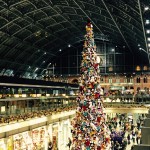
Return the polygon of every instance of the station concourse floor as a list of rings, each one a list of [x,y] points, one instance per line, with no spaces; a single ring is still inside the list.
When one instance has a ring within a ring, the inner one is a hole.
[[[129,144],[126,148],[126,150],[131,150],[131,146],[133,145],[132,141],[131,144]],[[69,150],[69,148],[67,146],[65,150]],[[136,145],[136,144],[135,143],[135,145]]]

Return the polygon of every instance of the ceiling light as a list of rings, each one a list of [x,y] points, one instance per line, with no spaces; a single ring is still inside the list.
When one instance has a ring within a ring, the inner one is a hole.
[[[46,53],[47,52],[43,53],[46,54]]]
[[[63,50],[59,49],[60,52]]]
[[[140,46],[140,44],[137,45]]]
[[[146,24],[150,24],[150,20],[146,20],[145,22]]]
[[[71,47],[70,43],[68,46],[69,47]]]
[[[150,37],[148,37],[147,40],[150,41]]]
[[[143,49],[141,48],[140,46],[139,50]]]
[[[149,34],[150,34],[150,30],[146,30],[146,33]]]
[[[114,50],[116,49],[112,49],[112,52],[116,51]]]
[[[42,62],[45,63],[45,61]]]
[[[147,6],[143,9],[146,11],[150,8]]]
[[[117,47],[117,46],[116,45],[116,47]]]
[[[34,70],[37,71],[39,69],[37,68]]]
[[[149,42],[148,47],[150,47],[150,43]]]

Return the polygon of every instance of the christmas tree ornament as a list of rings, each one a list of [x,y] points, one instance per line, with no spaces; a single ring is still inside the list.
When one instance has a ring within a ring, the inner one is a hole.
[[[72,127],[72,131],[73,145],[72,143],[73,150],[111,150],[110,133],[109,129],[106,124],[106,118],[105,109],[103,105],[103,100],[102,96],[103,94],[103,90],[100,85],[100,74],[99,76],[100,71],[99,66],[101,62],[101,60],[99,56],[97,56],[96,51],[96,46],[94,42],[93,26],[90,20],[88,20],[88,22],[86,26],[86,32],[85,39],[83,47],[82,57],[83,59],[81,63],[81,68],[80,70],[81,74],[79,80],[79,93],[77,99],[78,106],[76,110],[76,114],[75,118],[71,121]]]

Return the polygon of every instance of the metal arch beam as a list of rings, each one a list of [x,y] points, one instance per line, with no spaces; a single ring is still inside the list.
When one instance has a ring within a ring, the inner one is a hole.
[[[27,0],[30,4],[34,6],[36,9],[34,12],[37,11],[37,9],[36,5],[31,2],[28,0]],[[41,9],[38,9],[38,12],[40,10],[48,17],[48,15]]]
[[[56,35],[52,33],[50,33],[51,35],[59,39],[67,44],[67,45],[71,43],[69,43],[60,38]],[[25,40],[34,34],[33,32],[32,34],[25,38],[24,40]],[[49,30],[43,29],[41,30],[45,31],[49,33]],[[42,28],[40,27],[36,25],[37,27]],[[28,15],[28,17],[29,17],[29,16]],[[37,22],[38,22],[38,21],[37,20]],[[39,22],[39,24],[40,24],[40,23]],[[37,42],[38,42],[38,41],[37,40]]]
[[[20,40],[19,38],[14,36],[15,35],[11,35],[18,40],[28,44],[31,46],[29,47],[34,47],[36,49],[40,49],[36,47],[31,45],[31,44],[25,41]],[[9,40],[11,39],[7,39],[3,41],[0,45],[4,45],[2,44]],[[52,53],[46,52],[50,55],[56,56],[52,54],[50,54]],[[19,42],[13,49],[20,44]],[[3,33],[7,34],[4,32],[3,32]],[[11,48],[10,50],[12,50]],[[44,50],[43,52],[45,52]]]
[[[48,6],[47,7],[43,7],[39,9],[32,11],[34,12],[40,10],[43,12],[42,8],[43,9],[49,7],[51,8],[60,15],[67,21],[69,22],[65,17],[54,9],[54,8],[44,1]],[[59,38],[61,40],[68,44],[71,44],[67,42],[62,39]],[[72,25],[73,26],[79,30],[81,29],[79,29],[74,25],[71,23]],[[28,2],[36,7],[35,5],[27,0]],[[56,35],[51,34],[54,36],[58,38]],[[30,18],[29,15],[28,17]],[[31,13],[30,11],[29,13]],[[27,15],[26,13],[25,15]],[[41,28],[40,26],[39,28]],[[47,32],[49,32],[48,30]],[[28,21],[28,20],[27,19],[27,21]],[[43,30],[44,30],[44,29],[43,28]]]
[[[141,22],[143,30],[144,38],[145,40],[146,50],[149,62],[150,65],[150,56],[148,52],[149,52],[148,49],[148,44],[146,38],[145,29],[143,19],[141,7],[141,3],[140,0],[138,0],[139,11],[140,13]]]
[[[23,64],[27,64],[27,63],[37,52],[38,51],[33,51],[35,52],[31,54],[30,57],[29,56]],[[20,70],[22,66],[21,66],[17,69],[16,73]],[[37,67],[37,66],[30,65],[30,66]],[[29,65],[28,64],[28,66],[29,66]]]
[[[25,64],[24,64],[12,61],[11,61],[4,59],[0,59],[0,61],[5,62],[6,62],[19,65],[22,66],[30,66]],[[39,69],[43,69],[45,68],[41,68]]]
[[[17,47],[20,43],[18,43],[18,44],[8,51],[6,55],[3,57],[6,57],[10,50],[12,50]],[[0,45],[1,45],[7,41],[11,39],[7,39],[3,41]],[[20,30],[20,32],[25,28],[31,25],[27,25],[27,26],[16,32],[19,32]],[[13,36],[17,33],[15,32],[15,33],[11,35]],[[47,52],[48,54],[52,55],[51,53]],[[20,55],[17,55],[17,59],[19,56]],[[30,30],[27,31],[32,32]],[[25,49],[25,51],[26,51],[26,50]],[[43,50],[43,52],[44,52],[44,51]],[[21,53],[20,52],[20,54],[21,54]],[[53,55],[53,56],[54,56],[55,55]]]
[[[135,22],[139,23],[137,20],[127,13],[114,5],[110,4],[109,5],[113,7],[121,12],[122,12],[128,16],[128,17],[132,18]]]
[[[10,52],[11,51],[15,49],[15,48],[18,49],[16,47],[19,45],[21,45],[21,43],[19,43],[15,45],[12,49],[8,46],[6,46],[10,48],[8,52],[7,50],[7,54],[6,52],[5,55],[2,57],[4,58],[8,56]]]
[[[75,0],[73,0],[74,2],[78,7],[86,16],[88,18],[92,21],[93,24],[100,32],[101,33],[103,34],[102,30],[97,26],[87,14],[80,6]]]
[[[18,2],[11,5],[10,4],[10,8],[16,5],[21,4],[24,2],[28,1],[26,0],[22,0]]]
[[[61,15],[63,19],[70,23],[72,26],[81,32],[81,30],[74,25],[70,20],[63,16],[65,15],[61,14],[51,6],[44,0],[43,0],[46,4],[50,6],[50,8],[54,10],[56,13],[57,11],[57,14]],[[68,44],[70,44],[69,42]]]
[[[59,38],[59,39],[68,44],[70,43],[68,43],[62,39]],[[11,10],[7,10],[9,11],[13,13],[15,12],[12,12]],[[24,19],[25,20],[28,22],[30,22],[28,20]],[[56,35],[52,35],[54,36],[58,38]],[[36,25],[37,27],[42,28],[40,27]],[[39,9],[40,10],[43,8]],[[29,15],[28,17],[30,18]],[[44,30],[46,29],[41,29]],[[48,30],[47,32],[49,32]],[[32,4],[32,3],[31,2],[31,4]],[[19,15],[17,15],[17,16],[18,16]],[[16,15],[16,14],[15,14],[15,15]]]
[[[23,51],[17,55],[17,56],[14,60],[16,61],[22,54],[26,53],[27,50],[31,48],[32,47],[29,47],[24,50],[26,51]],[[21,51],[20,48],[19,51]]]
[[[27,44],[31,47],[35,49],[39,49],[38,47],[31,45],[32,44],[26,41],[23,41],[19,38],[14,36],[12,37],[16,38],[18,41],[21,41],[22,43]],[[48,52],[47,52],[49,55],[56,56]],[[7,34],[5,32],[2,33]],[[43,52],[46,52],[42,50]],[[6,41],[6,40],[5,41]],[[3,42],[4,43],[4,42]],[[41,50],[41,49],[40,49]]]
[[[134,26],[134,28],[141,32],[141,30],[140,30],[135,26],[129,22],[126,21],[126,20],[119,16],[116,16],[119,18],[129,24],[133,26]]]
[[[2,18],[8,22],[8,23],[1,27],[0,30],[3,28],[8,26],[8,25],[21,18],[20,16],[9,22],[9,21],[1,16]]]
[[[32,65],[35,65],[41,58],[42,60],[42,58],[45,54],[41,55],[40,56],[40,57],[33,62]]]
[[[136,22],[139,23],[138,21],[128,14],[122,10],[113,5],[110,4],[111,6],[122,12],[131,18]],[[137,27],[132,24],[132,27],[133,26],[138,30],[140,31]],[[127,22],[126,20],[122,18],[122,20],[123,20]],[[103,16],[107,18],[105,15],[101,15]],[[108,23],[108,24],[112,25],[113,24]],[[101,8],[99,6],[96,7]],[[130,22],[127,23],[131,24]],[[98,13],[94,12],[95,13],[97,14]],[[87,3],[86,1],[85,3]],[[95,6],[94,4],[93,6]],[[89,12],[91,12],[90,10]],[[109,19],[111,19],[110,17]],[[91,3],[91,5],[92,5],[92,4]],[[98,15],[99,15],[100,14],[98,14]],[[121,17],[120,16],[120,18],[121,18]]]
[[[140,30],[138,28],[129,22],[128,22],[124,19],[119,16],[116,16],[119,18],[129,24],[133,26],[134,26],[134,28],[138,30],[139,32]],[[115,25],[108,22],[106,22],[110,25],[116,27]],[[111,18],[106,17],[107,16],[101,15],[109,19]],[[96,19],[102,22],[105,22],[99,19]],[[114,30],[117,31],[119,30]],[[111,29],[111,28],[110,27],[110,29]]]
[[[19,63],[16,61],[18,59],[18,55],[14,60],[13,62],[15,63]],[[23,52],[24,54],[25,52],[24,50],[22,53],[20,53],[19,57]],[[10,64],[10,68],[12,65],[14,64]],[[17,50],[22,51],[20,49]],[[7,47],[9,47],[8,45]],[[30,48],[31,48],[31,47],[30,46]],[[28,49],[29,49],[29,48],[28,47]],[[4,57],[3,56],[3,58],[4,58]],[[27,64],[26,63],[26,65],[27,65]]]
[[[122,25],[122,27],[127,28],[125,29],[130,30],[131,33],[136,33],[130,29],[132,28],[130,28],[126,27],[128,26]],[[141,37],[138,35],[137,35],[137,36]]]
[[[49,7],[55,11],[56,13],[57,11],[57,14],[61,15],[65,20],[69,22],[70,22],[70,24],[71,24],[76,28],[81,31],[81,30],[71,23],[70,20],[68,21],[68,19],[67,19],[61,14],[51,6],[44,0],[42,1],[46,3],[45,4],[49,5],[47,7],[43,7],[39,9],[32,11],[34,12],[38,10],[40,10],[47,15],[43,10],[44,8],[48,8]],[[35,6],[34,4],[30,2],[32,4]],[[68,3],[67,0],[66,2]],[[39,19],[38,22],[40,21]],[[54,14],[53,16],[55,16]],[[28,0],[28,1],[29,1],[30,0]],[[69,4],[68,5],[69,7]],[[30,13],[31,13],[31,12],[30,11]],[[27,14],[26,13],[26,15],[27,15]],[[49,19],[49,16],[48,17]]]
[[[41,37],[40,39],[33,43],[33,45],[37,45],[36,44],[44,39],[47,41],[48,44],[49,39],[48,41],[45,37]],[[43,48],[42,45],[41,47]],[[47,36],[48,38],[48,35]]]
[[[23,64],[25,65],[32,57],[29,57]],[[17,71],[18,73],[19,70],[22,66],[18,68]],[[16,37],[14,38],[18,39],[20,42],[20,39]],[[35,47],[33,47],[36,49],[39,49]],[[29,46],[32,47],[34,46]],[[25,43],[27,43],[26,41]],[[35,65],[34,67],[36,67]],[[5,32],[5,34],[6,34],[6,33]],[[33,54],[34,54],[34,53],[33,52]],[[32,55],[31,54],[31,56],[32,56]],[[10,66],[11,66],[11,65],[10,64]],[[28,66],[28,65],[27,64],[27,66]]]
[[[30,24],[28,25],[23,28],[22,28],[10,36],[13,36],[18,33],[25,29],[26,28],[32,24]],[[0,45],[1,45],[10,39],[7,39],[3,41]]]
[[[50,43],[54,43],[50,41],[51,42],[49,42],[42,46],[42,48],[43,48],[50,44]],[[55,38],[58,39],[60,38]],[[69,44],[71,44],[70,42]],[[72,46],[73,46],[73,45],[72,44]],[[52,49],[51,50],[52,52]]]
[[[2,16],[0,16],[0,18],[4,19],[7,23],[3,26],[7,26],[7,25],[9,21],[5,18]],[[0,31],[2,28],[1,26]]]
[[[107,11],[111,17],[119,32],[124,40],[126,44],[130,50],[133,55],[133,52],[125,38],[120,29],[113,17],[111,13],[106,5],[105,1],[103,0],[101,0],[105,7]]]
[[[45,61],[45,63],[48,62],[49,58],[49,57],[43,61]],[[42,62],[41,65],[39,66],[40,68],[43,64]]]
[[[32,56],[31,54],[29,58],[28,56],[28,59],[26,59],[25,63],[22,64],[27,64],[27,63],[37,52],[36,50],[33,54],[32,52]],[[19,71],[22,67],[21,65],[16,71],[15,73],[19,72]],[[38,66],[33,66],[35,65],[33,64],[31,65],[29,65],[36,68]],[[45,68],[41,68],[39,69],[43,69]],[[28,67],[30,66],[28,65],[27,65]],[[40,67],[38,67],[38,68],[39,68]]]
[[[30,30],[26,29],[26,28],[32,25],[32,23],[31,23],[26,26],[22,28],[13,34],[11,35],[13,36],[20,32],[21,32],[25,29],[31,33],[32,33]]]
[[[122,10],[113,5],[110,4],[111,6],[115,8],[121,12],[122,12],[131,18],[136,22],[140,24],[137,20],[132,17]],[[121,15],[115,15],[117,16],[121,18],[121,19],[126,21],[127,22],[127,21],[120,16]],[[133,26],[138,30],[140,31],[136,26],[132,24],[132,27]],[[131,24],[129,21],[128,23]]]

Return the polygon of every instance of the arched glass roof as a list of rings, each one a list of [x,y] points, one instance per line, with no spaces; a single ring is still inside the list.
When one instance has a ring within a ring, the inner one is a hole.
[[[95,38],[100,39],[102,36],[107,38],[110,42],[125,46],[134,54],[142,55],[149,63],[149,51],[146,33],[146,29],[144,23],[144,15],[146,6],[150,7],[148,0],[78,0],[1,0],[0,3],[0,67],[1,73],[10,70],[14,75],[27,74],[40,74],[59,53],[60,49],[63,49],[69,45],[73,45],[78,42],[83,40],[85,32],[85,27],[88,17],[92,21],[94,28]],[[139,45],[143,52],[144,53],[139,53]]]

